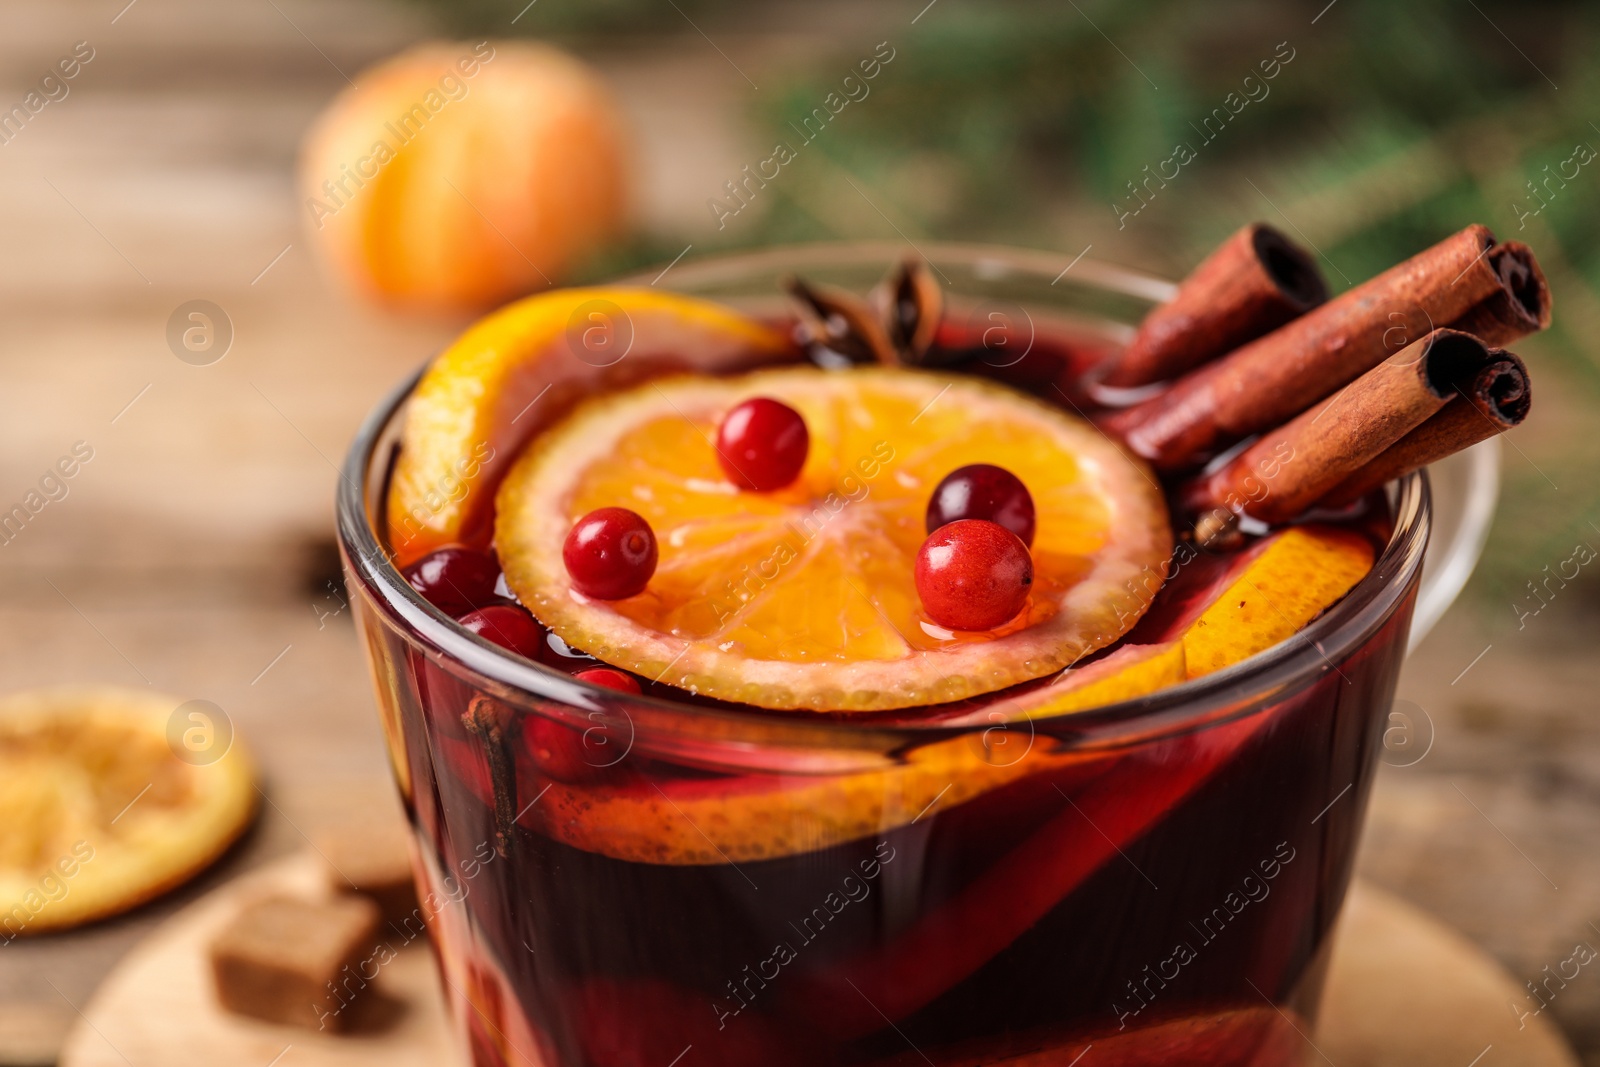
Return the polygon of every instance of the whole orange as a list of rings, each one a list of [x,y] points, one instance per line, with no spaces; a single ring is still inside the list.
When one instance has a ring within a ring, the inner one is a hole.
[[[399,306],[448,311],[481,308],[560,281],[566,271],[621,229],[627,208],[626,133],[619,112],[597,74],[577,59],[546,45],[523,42],[425,43],[362,72],[323,112],[305,138],[299,170],[300,195],[309,230],[330,264],[359,291]]]

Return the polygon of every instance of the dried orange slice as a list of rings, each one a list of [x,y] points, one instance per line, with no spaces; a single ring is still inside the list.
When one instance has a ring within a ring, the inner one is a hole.
[[[0,700],[0,944],[14,936],[74,926],[129,909],[187,880],[215,860],[247,828],[256,808],[253,766],[213,706],[111,687],[73,687],[24,692]]]
[[[1120,638],[1148,605],[1142,576],[1163,566],[1171,545],[1164,503],[1151,477],[1092,426],[1055,408],[988,383],[889,369],[838,371],[790,368],[732,378],[678,377],[597,399],[540,438],[510,472],[499,494],[496,542],[509,584],[528,608],[568,643],[616,665],[699,694],[768,708],[861,711],[944,703],[993,691],[1051,673]],[[949,471],[974,461],[1004,466],[1030,487],[1037,510],[1032,593],[1019,615],[993,632],[954,632],[936,625],[922,609],[913,577],[930,492]],[[631,508],[649,520],[660,545],[660,564],[644,593],[619,602],[594,602],[574,591],[562,562],[562,544],[574,521],[593,509],[611,505]],[[740,491],[726,479],[712,443],[724,411],[753,396],[780,397],[805,417],[812,446],[796,483],[772,493]]]
[[[517,301],[477,322],[432,363],[409,399],[401,449],[390,483],[387,512],[389,543],[399,567],[447,544],[488,541],[488,518],[499,477],[507,469],[522,443],[594,392],[672,371],[728,372],[795,357],[793,345],[781,331],[718,304],[657,290],[612,287],[556,290]]]

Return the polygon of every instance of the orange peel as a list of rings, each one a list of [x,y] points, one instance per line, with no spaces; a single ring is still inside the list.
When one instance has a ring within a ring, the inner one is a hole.
[[[597,287],[555,290],[510,304],[473,325],[429,366],[408,401],[400,451],[390,481],[387,503],[387,535],[396,566],[403,566],[449,543],[487,543],[495,488],[523,444],[589,395],[674,371],[724,373],[798,357],[784,332],[715,303],[652,289]]]

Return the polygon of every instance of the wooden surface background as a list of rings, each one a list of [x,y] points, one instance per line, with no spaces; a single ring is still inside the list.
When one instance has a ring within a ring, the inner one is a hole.
[[[82,440],[95,457],[0,554],[0,677],[8,688],[87,679],[153,688],[220,704],[263,763],[268,804],[257,832],[201,882],[127,918],[68,935],[0,947],[0,1046],[48,1054],[113,961],[180,904],[231,875],[296,847],[340,804],[391,805],[364,668],[346,616],[321,620],[336,573],[330,538],[334,466],[370,405],[458,330],[460,322],[400,319],[354,303],[327,283],[309,253],[290,177],[297,138],[318,108],[364,65],[431,31],[413,7],[376,0],[74,0],[49,3],[0,2],[0,105],[7,109],[79,40],[95,50],[65,99],[51,103],[0,151],[0,510],[20,501],[47,468]],[[1526,981],[1568,957],[1576,940],[1600,941],[1599,729],[1588,714],[1600,677],[1590,631],[1561,622],[1561,603],[1535,638],[1495,639],[1471,613],[1458,613],[1413,657],[1402,688],[1433,740],[1422,761],[1379,777],[1362,870],[1455,924]],[[749,86],[688,27],[670,39],[629,43],[593,56],[615,82],[639,136],[641,216],[656,232],[712,243],[704,200],[771,138],[741,123]],[[783,33],[718,37],[756,72],[829,47],[841,19],[871,19],[859,5],[828,4],[829,20],[801,4]],[[168,351],[165,324],[177,305],[201,297],[222,306],[235,328],[231,351],[214,366],[190,367]],[[1549,1006],[1585,1050],[1600,1050],[1600,982],[1587,968]],[[828,219],[841,237],[893,237],[892,224],[855,202]],[[1076,250],[1082,235],[1050,232],[1041,241]],[[1131,265],[1161,262],[1130,247],[1117,257]]]

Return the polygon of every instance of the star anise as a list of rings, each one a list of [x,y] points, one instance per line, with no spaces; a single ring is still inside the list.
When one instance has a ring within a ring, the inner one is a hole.
[[[941,348],[937,343],[938,330],[944,314],[944,294],[925,259],[912,255],[901,260],[890,273],[865,299],[840,288],[812,284],[793,276],[783,283],[798,304],[811,358],[822,366],[835,367],[856,364],[920,367],[947,367],[972,359],[973,351]]]

